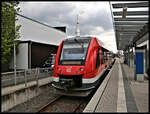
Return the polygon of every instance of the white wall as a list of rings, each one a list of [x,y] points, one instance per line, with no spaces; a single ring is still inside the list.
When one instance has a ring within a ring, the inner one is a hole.
[[[37,42],[46,44],[59,45],[63,39],[66,39],[67,37],[66,33],[63,32],[59,30],[55,29],[51,27],[46,26],[39,23],[26,18],[19,15],[17,15],[18,21],[17,20],[16,24],[20,24],[21,26],[20,31],[20,35],[21,37],[19,39],[24,41],[29,40]]]
[[[19,44],[19,52],[16,57],[17,63],[16,61],[17,65],[17,69],[28,69],[28,43],[23,43]]]
[[[19,47],[19,51],[17,55],[16,56],[16,68],[19,69],[28,69],[28,43],[20,43],[18,49]],[[10,68],[13,69],[14,67],[14,57],[12,57],[10,64]]]

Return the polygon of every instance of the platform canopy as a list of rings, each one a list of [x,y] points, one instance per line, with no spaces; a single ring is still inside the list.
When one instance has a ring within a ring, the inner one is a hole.
[[[148,31],[148,23],[149,13],[148,9],[149,5],[148,1],[133,1],[129,2],[110,2],[111,11],[112,13],[113,25],[115,33],[116,39],[117,49],[120,50],[126,50],[128,46],[135,44],[135,42],[145,35]]]

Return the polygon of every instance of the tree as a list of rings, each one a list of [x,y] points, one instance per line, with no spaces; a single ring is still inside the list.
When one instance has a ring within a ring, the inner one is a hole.
[[[17,1],[4,1],[3,3],[2,1],[1,17],[1,21],[2,19],[1,24],[1,58],[2,64],[1,62],[2,68],[7,65],[10,61],[11,56],[13,55],[13,51],[14,39],[18,38],[19,36],[19,30],[21,26],[19,25],[16,26],[15,24],[16,20],[17,22],[16,13],[20,11],[20,7],[19,9],[18,6],[19,2]],[[16,42],[16,47],[18,47],[18,45]]]

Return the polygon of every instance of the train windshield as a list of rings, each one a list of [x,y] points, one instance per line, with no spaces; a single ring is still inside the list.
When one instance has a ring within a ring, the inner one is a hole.
[[[75,40],[64,41],[60,57],[60,64],[63,65],[84,65],[84,64],[86,57],[89,44],[89,40],[81,39],[83,40],[77,39],[73,39]]]

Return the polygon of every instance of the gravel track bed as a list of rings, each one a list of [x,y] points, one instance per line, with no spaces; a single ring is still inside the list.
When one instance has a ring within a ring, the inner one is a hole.
[[[41,94],[21,104],[20,104],[9,110],[6,112],[35,112],[44,105],[46,104],[53,99],[58,96],[60,96],[55,94],[54,93],[54,89],[50,84],[46,87],[44,87],[43,85]],[[77,111],[75,112],[82,112],[86,106],[89,101],[90,97],[86,97],[88,98],[84,98],[84,99],[85,102],[82,104],[81,105]],[[73,97],[71,98],[70,96],[68,99],[68,102],[71,102],[74,101],[74,103],[71,105],[75,104],[75,100],[76,99],[83,99],[83,98]],[[63,110],[59,110],[54,108],[54,109],[51,110],[53,111],[60,112],[64,112]],[[69,112],[69,108],[68,111],[66,112]],[[66,102],[66,104],[65,107],[67,104]],[[72,98],[72,101],[71,100]]]
[[[62,97],[53,103],[51,104],[47,107],[46,108],[44,112],[46,111],[50,112],[48,111],[53,112],[73,112],[76,107],[83,102],[85,102],[84,98],[85,99],[86,98],[78,97],[64,96],[62,96]]]
[[[32,98],[29,100],[21,104],[20,104],[9,110],[6,112],[35,112],[42,106],[47,103],[58,95],[54,94],[54,90],[52,86],[51,85],[47,85],[49,86],[45,88],[46,87],[42,87],[42,90],[41,94],[33,98]]]

